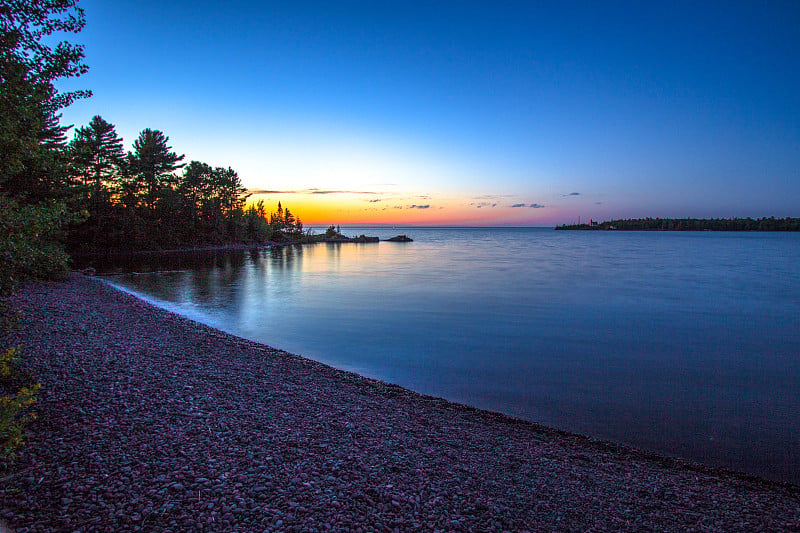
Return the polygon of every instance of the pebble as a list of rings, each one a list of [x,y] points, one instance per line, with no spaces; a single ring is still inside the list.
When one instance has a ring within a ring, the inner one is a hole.
[[[77,531],[466,531],[585,530],[608,531],[673,530],[771,531],[796,530],[800,521],[800,488],[706,468],[423,396],[228,335],[154,307],[92,278],[74,275],[66,281],[26,285],[12,301],[23,311],[22,326],[3,345],[25,344],[25,364],[43,385],[37,405],[38,417],[15,464],[1,473],[0,514],[17,533]]]

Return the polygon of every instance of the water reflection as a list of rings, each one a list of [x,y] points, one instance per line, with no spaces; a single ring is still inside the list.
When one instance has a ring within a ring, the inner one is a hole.
[[[778,478],[800,481],[800,387],[800,286],[796,265],[800,259],[800,235],[753,234],[583,234],[530,230],[417,230],[414,244],[336,244],[270,249],[214,256],[183,270],[114,277],[117,282],[161,300],[178,311],[234,333],[426,393],[512,414],[550,425]]]

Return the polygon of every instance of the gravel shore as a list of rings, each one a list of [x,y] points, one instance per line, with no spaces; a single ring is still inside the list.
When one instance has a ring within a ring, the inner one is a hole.
[[[237,338],[154,307],[91,278],[74,275],[65,282],[30,284],[14,300],[24,315],[21,329],[6,343],[24,343],[28,365],[42,383],[37,422],[32,426],[27,446],[11,469],[0,473],[0,516],[18,533],[33,531],[468,531],[643,530],[800,531],[800,488],[660,457],[425,396],[339,370],[282,351]]]

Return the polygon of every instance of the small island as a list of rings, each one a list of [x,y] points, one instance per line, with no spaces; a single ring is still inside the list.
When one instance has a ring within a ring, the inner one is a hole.
[[[413,242],[413,240],[407,236],[405,235],[399,235],[394,237],[387,239],[388,242]]]
[[[622,219],[599,222],[591,220],[589,224],[565,224],[555,227],[556,230],[601,230],[610,231],[614,230],[627,231],[800,231],[800,218],[779,218],[773,217],[756,219],[750,218],[729,218],[703,219],[687,218],[683,219],[663,218]]]
[[[324,234],[316,235],[308,234],[296,243],[303,244],[321,242],[338,243],[342,242],[349,243],[376,243],[380,241],[379,237],[369,236],[362,234],[356,237],[348,237],[343,234],[338,226],[331,225],[327,229]],[[405,235],[399,235],[384,240],[388,242],[413,242],[412,239]]]

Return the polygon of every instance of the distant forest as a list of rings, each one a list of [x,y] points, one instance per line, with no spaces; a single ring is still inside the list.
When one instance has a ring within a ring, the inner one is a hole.
[[[588,224],[561,225],[556,227],[557,230],[611,230],[634,231],[800,231],[800,218],[780,218],[771,217],[758,219],[748,218],[738,218],[696,219],[692,218],[680,219],[655,218],[614,220],[602,222],[596,222],[592,221]]]

